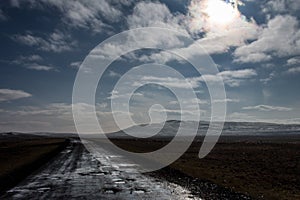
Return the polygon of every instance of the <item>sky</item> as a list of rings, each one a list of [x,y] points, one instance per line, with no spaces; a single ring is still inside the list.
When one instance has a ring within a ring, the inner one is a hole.
[[[117,90],[113,88],[124,74],[139,65],[146,64],[146,70],[151,68],[151,63],[158,63],[170,66],[183,75],[197,95],[197,99],[184,98],[179,100],[167,87],[172,87],[182,91],[186,91],[187,83],[167,71],[162,73],[149,69],[150,74],[130,74],[135,80],[133,85],[138,86],[130,100],[130,115],[135,123],[159,122],[168,119],[178,119],[179,114],[183,112],[190,116],[189,120],[195,119],[195,108],[186,106],[184,111],[179,110],[179,102],[188,105],[195,104],[200,106],[201,120],[209,120],[211,116],[210,105],[212,103],[204,80],[212,82],[220,78],[225,82],[226,99],[212,101],[227,104],[226,121],[243,121],[289,123],[300,123],[300,28],[300,3],[296,0],[263,0],[259,1],[251,0],[232,1],[233,5],[222,0],[171,0],[151,1],[117,0],[64,1],[56,0],[7,0],[0,3],[0,127],[0,131],[43,132],[76,132],[72,114],[72,95],[74,82],[78,71],[86,57],[98,44],[123,31],[144,27],[159,27],[179,31],[195,40],[186,47],[186,41],[180,37],[164,33],[137,35],[126,40],[122,46],[107,45],[106,52],[101,52],[106,58],[119,54],[143,36],[143,45],[159,47],[163,43],[165,47],[181,54],[188,58],[193,58],[202,52],[194,44],[199,44],[212,59],[220,71],[212,75],[199,74],[187,61],[161,49],[142,49],[127,53],[116,60],[106,69],[99,82],[95,98],[97,114],[104,127],[104,132],[110,132],[132,125],[127,120],[123,120],[118,128],[112,119],[112,113],[116,113],[122,119],[125,109],[113,110],[111,103],[113,99],[122,99],[128,95],[127,90],[130,86],[125,83]],[[91,105],[80,104],[82,109]],[[161,114],[163,105],[166,112]]]

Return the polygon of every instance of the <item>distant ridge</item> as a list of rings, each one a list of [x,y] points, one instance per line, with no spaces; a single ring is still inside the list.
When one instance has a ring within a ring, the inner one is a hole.
[[[280,124],[261,122],[225,122],[223,128],[222,135],[227,136],[232,136],[236,135],[240,136],[247,135],[255,135],[259,136],[268,135],[266,136],[275,135],[281,135],[300,134],[300,125],[296,124]],[[165,122],[163,128],[152,138],[174,137],[180,124],[182,123],[182,126],[185,131],[185,136],[191,136],[194,134],[190,131],[190,127],[195,125],[195,123],[199,123],[199,127],[197,132],[197,136],[204,136],[206,133],[209,126],[209,122],[205,121],[196,122],[190,121],[169,120]],[[141,126],[134,126],[121,131],[106,134],[110,138],[134,138],[127,134],[125,132],[138,132],[135,130],[139,130],[141,135],[145,134],[141,128]],[[147,125],[148,129],[157,129],[163,125],[161,124],[151,124]],[[144,123],[142,127],[145,127]]]
[[[197,136],[204,136],[209,126],[209,121],[199,121],[201,122],[189,121],[169,120],[163,123],[147,124],[143,124],[135,126],[130,127],[126,129],[120,131],[104,134],[110,138],[130,138],[134,139],[134,137],[125,133],[128,132],[133,132],[139,135],[147,134],[152,131],[157,130],[158,133],[152,138],[174,137],[177,132],[179,125],[182,124],[186,136],[191,136],[194,134],[190,131],[192,126],[199,125],[199,128],[197,132]],[[260,136],[283,135],[300,134],[300,124],[282,124],[262,122],[225,122],[224,127],[222,133],[223,136],[235,136],[233,135],[242,136],[254,135]],[[4,132],[0,133],[0,137],[12,137],[10,138],[17,137],[39,136],[50,137],[60,137],[77,138],[79,137],[77,133],[62,133],[40,132],[27,133],[15,132]],[[99,137],[106,137],[102,134],[81,134],[88,138],[96,136]]]

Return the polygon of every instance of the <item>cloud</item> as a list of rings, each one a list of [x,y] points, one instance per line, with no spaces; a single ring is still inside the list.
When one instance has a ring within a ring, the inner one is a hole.
[[[0,127],[2,131],[11,131],[34,132],[38,131],[49,132],[74,132],[75,130],[74,124],[72,116],[72,107],[70,104],[58,103],[50,104],[42,106],[21,106],[16,108],[8,109],[0,111],[0,118],[1,122]]]
[[[25,67],[28,69],[40,71],[50,71],[55,70],[55,68],[50,66],[35,64],[31,64],[33,65],[29,65]]]
[[[288,15],[282,16],[277,16],[269,21],[266,27],[262,28],[259,34],[258,39],[249,44],[246,44],[237,48],[234,53],[235,61],[243,63],[249,62],[253,62],[266,61],[271,59],[271,57],[281,57],[297,55],[300,53],[300,36],[299,23],[296,17]]]
[[[241,63],[255,63],[268,61],[272,59],[272,56],[268,55],[264,53],[250,53],[252,54],[244,55],[240,55],[236,60],[235,58],[234,62]]]
[[[22,98],[31,97],[32,95],[28,93],[21,90],[2,89],[0,89],[0,102],[9,101],[18,99]]]
[[[287,65],[290,66],[300,64],[300,57],[294,57],[287,60]]]
[[[52,103],[47,105],[37,106],[21,106],[16,108],[3,110],[0,109],[0,129],[3,131],[10,131],[35,132],[39,131],[48,132],[76,132],[73,118],[72,107],[73,107],[79,112],[84,112],[90,114],[92,111],[93,106],[88,104],[82,103],[75,104],[61,103]],[[126,117],[129,112],[118,110],[114,113],[107,111],[102,111],[105,104],[96,104],[95,106],[97,115],[101,124],[102,129],[107,132],[117,131],[121,129],[115,124],[112,114],[117,115],[122,118]],[[90,122],[91,120],[89,119],[90,115],[83,117],[90,132],[95,134],[94,126]],[[120,126],[126,128],[128,124],[124,124]]]
[[[183,39],[179,36],[185,35],[190,36],[186,28],[186,17],[182,14],[177,13],[173,14],[166,5],[158,2],[141,2],[137,3],[133,10],[133,13],[127,17],[127,22],[129,29],[141,27],[155,27],[162,28],[162,30],[158,32],[147,32],[136,35],[135,34],[132,38],[128,38],[128,41],[122,45],[123,48],[112,45],[107,45],[107,47],[103,53],[106,54],[109,52],[110,56],[113,52],[123,52],[127,50],[127,46],[131,46],[139,41],[138,45],[146,47],[149,46],[154,46],[159,49],[169,49],[181,55],[193,56],[197,53],[199,46],[196,45],[192,46],[188,49],[182,47],[186,46]],[[164,63],[176,58],[172,54],[164,52],[159,53],[154,53],[149,56],[143,55],[139,55],[131,54],[129,58],[133,60],[139,60],[142,62],[146,62],[159,61]],[[182,34],[170,34],[170,32],[163,30],[167,28],[180,32]]]
[[[156,2],[157,3],[149,2],[139,2],[141,3],[137,3],[133,10],[133,14],[128,17],[127,21],[129,28],[148,27],[155,27],[168,28],[175,29],[183,31],[183,22],[184,16],[180,14],[174,15],[170,12],[169,8],[164,4]]]
[[[213,101],[216,103],[225,103],[223,102],[228,103],[237,103],[241,101],[238,99],[233,99],[227,98],[225,99],[217,99]]]
[[[277,76],[277,74],[274,70],[273,72],[271,72],[267,78],[261,79],[259,80],[263,83],[266,84],[272,80]]]
[[[139,31],[137,34],[131,33],[126,39],[118,41],[114,41],[106,44],[100,49],[94,49],[91,54],[95,59],[99,58],[104,59],[114,59],[118,55],[122,55],[130,49],[135,46],[148,47],[153,47],[159,49],[168,49],[173,50],[184,46],[184,41],[178,35],[183,35],[175,32],[172,34],[164,29],[158,32],[143,30],[139,29]],[[144,55],[141,56],[134,53],[130,53],[126,55],[127,60],[138,60],[143,61],[150,60],[153,59]],[[163,56],[159,55],[155,60],[162,59]],[[171,59],[168,56],[165,60]]]
[[[241,70],[231,70],[219,72],[217,75],[204,75],[202,76],[203,80],[207,81],[214,82],[220,81],[220,77],[224,82],[224,83],[231,87],[236,87],[240,86],[241,83],[246,80],[254,77],[258,75],[257,74],[255,70],[251,69],[243,69]]]
[[[244,45],[246,40],[252,40],[257,38],[257,26],[253,19],[248,21],[239,16],[230,26],[218,31],[206,31],[204,37],[196,40],[193,44],[185,44],[180,36],[163,31],[154,34],[150,32],[143,33],[129,37],[121,44],[116,44],[112,43],[106,44],[102,50],[96,50],[92,53],[96,56],[101,56],[104,58],[112,58],[116,55],[123,52],[127,52],[128,48],[132,46],[139,41],[138,46],[154,46],[157,48],[169,49],[175,53],[183,56],[186,58],[190,58],[204,53],[203,49],[209,54],[219,54],[227,52],[230,48]],[[173,14],[165,4],[161,3],[141,2],[136,4],[133,10],[133,13],[127,17],[127,23],[129,28],[146,27],[157,27],[174,29],[188,36],[192,36],[188,26],[190,22],[189,16],[186,16],[182,14]],[[149,56],[145,55],[136,55],[133,53],[127,58],[134,60],[139,60],[142,62],[150,62],[154,61],[164,63],[177,59],[181,60],[183,59],[163,51],[159,53],[154,53]]]
[[[0,21],[4,21],[8,19],[7,18],[6,16],[0,8]]]
[[[123,13],[115,7],[110,1],[102,0],[91,0],[87,1],[83,0],[73,1],[46,0],[29,0],[25,1],[11,0],[11,5],[17,7],[21,8],[26,7],[32,9],[49,9],[49,7],[53,7],[60,11],[60,15],[64,24],[75,28],[79,28],[90,29],[95,32],[99,32],[105,30],[103,29],[109,27],[109,25],[104,23],[103,20],[110,22],[114,22],[120,20]],[[119,4],[123,2],[118,2]]]
[[[194,104],[197,103],[195,104],[207,105],[210,103],[206,100],[198,99],[199,98],[195,99],[182,100],[182,103],[188,105]]]
[[[172,109],[168,109],[164,108],[162,109],[151,109],[152,112],[163,113],[167,113],[172,115],[176,115],[180,116],[181,115],[190,116],[190,117],[192,119],[194,118],[192,117],[191,116],[193,116],[197,115],[194,110],[188,110]],[[204,114],[205,112],[204,110],[200,110],[201,114]]]
[[[289,69],[288,69],[286,73],[291,74],[299,74],[300,72],[300,67],[294,67]]]
[[[29,34],[25,35],[16,35],[12,38],[26,45],[31,46],[38,46],[38,45],[46,43],[46,41],[39,37],[36,37]]]
[[[254,20],[245,20],[245,16],[240,16],[233,19],[232,23],[225,27],[221,27],[214,29],[209,28],[205,28],[205,24],[202,24],[201,20],[205,18],[205,14],[201,14],[202,10],[195,9],[195,6],[202,3],[207,1],[196,1],[192,1],[189,7],[189,14],[181,18],[185,23],[183,24],[177,21],[173,20],[170,24],[176,28],[179,24],[182,29],[187,29],[193,38],[194,37],[199,38],[198,33],[204,34],[204,36],[199,39],[196,39],[194,44],[189,45],[188,47],[180,48],[178,47],[171,50],[178,54],[183,55],[187,58],[203,53],[203,48],[207,54],[221,54],[229,51],[230,47],[237,47],[245,45],[247,40],[253,40],[257,38],[259,29]],[[162,62],[166,62],[175,59],[175,56],[162,52],[157,54],[151,55],[147,60],[158,60]],[[195,27],[195,19],[197,22],[197,26]],[[201,27],[197,27],[199,25]],[[143,59],[145,60],[145,56]]]
[[[263,12],[269,14],[281,14],[294,13],[299,12],[300,8],[300,3],[294,0],[273,0],[271,1],[267,1],[267,2],[263,4],[262,9],[263,7]]]
[[[10,0],[10,5],[14,7],[18,7],[16,8],[20,7],[20,3],[23,3],[19,1],[21,0]]]
[[[49,52],[55,52],[57,53],[65,51],[71,51],[76,46],[76,42],[72,40],[71,36],[63,33],[61,31],[55,30],[55,31],[44,38],[48,38],[46,39],[41,38],[43,37],[35,36],[30,33],[23,35],[15,35],[11,38],[14,40],[28,46],[36,47],[41,50]]]
[[[66,114],[67,116],[71,115],[72,111],[72,106],[71,104],[61,103],[53,103],[42,107],[34,106],[23,106],[20,110],[12,112],[12,113],[25,116],[34,115],[40,115],[40,114],[49,116],[52,115],[60,115],[60,118],[65,118]]]
[[[238,47],[244,45],[246,40],[252,40],[256,38],[257,36],[256,25],[250,25],[254,27],[245,27],[241,26],[240,28],[230,29],[232,30],[226,30],[222,32],[218,33],[207,33],[205,38],[201,39],[198,40],[199,44],[206,50],[208,54],[221,54],[229,51],[230,47]]]
[[[291,111],[292,109],[293,108],[283,107],[278,106],[262,105],[258,105],[256,106],[250,106],[244,107],[241,109],[246,110],[251,110],[266,111]]]
[[[204,37],[198,40],[198,41],[204,48],[209,54],[215,54],[224,53],[228,51],[230,47],[235,47],[239,46],[244,45],[246,40],[252,40],[257,38],[258,31],[258,27],[254,19],[248,19],[239,12],[238,7],[234,8],[230,5],[221,0],[205,0],[201,1],[197,0],[192,0],[188,8],[189,12],[187,18],[187,22],[189,30],[192,34],[205,33]],[[225,20],[223,15],[227,13],[229,17],[231,16],[227,23],[223,21]],[[218,20],[213,20],[214,16],[218,18]],[[240,4],[240,1],[235,2]],[[210,9],[213,12],[209,12]]]
[[[34,54],[33,55],[27,56],[20,56],[16,59],[9,63],[25,66],[24,67],[31,70],[44,71],[57,71],[54,67],[47,65],[40,64],[37,62],[43,61],[43,58],[41,56]]]
[[[256,71],[253,69],[243,69],[241,70],[224,71],[223,71],[218,74],[219,75],[223,77],[235,78],[239,79],[246,78],[250,78],[257,75]]]
[[[70,63],[70,67],[73,68],[78,69],[80,66],[82,62],[81,61],[78,61]]]
[[[20,56],[11,62],[14,64],[20,64],[25,65],[29,63],[27,62],[33,62],[42,61],[43,59],[42,57],[36,54],[32,54],[34,55],[24,56]]]
[[[192,37],[197,38],[194,43],[187,46],[183,44],[178,36],[174,35],[170,36],[170,34],[166,35],[163,31],[161,33],[149,36],[141,35],[148,41],[144,41],[144,44],[155,44],[155,42],[160,41],[158,44],[164,44],[165,48],[169,49],[175,53],[183,56],[186,58],[190,58],[204,53],[203,48],[207,54],[221,54],[227,52],[232,47],[244,45],[246,40],[252,40],[257,38],[258,28],[254,20],[245,20],[242,16],[235,18],[232,24],[225,28],[223,27],[217,30],[204,30],[200,27],[199,30],[203,36],[199,40],[199,35],[195,35],[190,26],[193,23],[190,14],[186,15],[176,14],[171,13],[167,6],[165,4],[157,3],[149,3],[141,2],[135,6],[133,14],[127,18],[129,28],[144,27],[156,27],[169,28],[177,30]],[[154,53],[149,56],[144,55],[137,57],[131,57],[132,59],[136,59],[145,62],[150,62],[154,61],[164,63],[173,60],[182,60],[182,58],[166,52],[161,52],[157,53]],[[193,4],[199,4],[199,1],[192,1],[189,10],[191,12]],[[123,49],[111,48],[111,51],[105,51],[108,52],[112,52]],[[134,36],[138,38],[142,36]],[[152,40],[147,39],[148,37]]]
[[[171,87],[180,89],[197,88],[201,86],[201,81],[202,83],[207,82],[217,82],[224,81],[225,84],[231,87],[236,87],[240,86],[241,83],[256,76],[257,76],[257,74],[255,70],[251,69],[243,69],[241,70],[232,70],[219,72],[218,74],[214,75],[204,75],[196,77],[190,77],[182,79],[174,77],[169,76],[141,76],[138,81],[133,81],[135,82],[131,85],[135,87],[144,85],[150,83],[154,83],[165,86],[166,87]]]
[[[112,90],[114,91],[110,92],[110,96],[106,99],[112,99],[110,100],[122,98],[133,97],[144,97],[144,95],[142,93],[138,92],[134,92],[133,94],[129,93],[125,93],[119,94],[120,93],[116,90]]]
[[[33,55],[26,57],[25,60],[32,61],[42,61],[43,59],[41,56],[37,55]]]
[[[99,104],[98,103],[98,107],[102,109],[106,109],[108,107],[108,103],[104,102]]]
[[[133,83],[133,86],[139,86],[144,85],[148,83],[154,83],[165,86],[166,87],[171,87],[183,89],[194,88],[199,87],[199,81],[202,79],[199,77],[191,78],[187,78],[183,79],[172,77],[162,77],[148,76],[144,76],[140,78],[140,81],[136,82]]]
[[[108,72],[108,76],[111,77],[121,77],[121,74],[118,73],[111,70]]]

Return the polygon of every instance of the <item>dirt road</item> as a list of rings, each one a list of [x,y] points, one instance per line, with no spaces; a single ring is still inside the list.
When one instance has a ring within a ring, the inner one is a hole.
[[[43,167],[28,177],[17,186],[6,192],[0,199],[198,199],[187,190],[178,185],[167,182],[163,182],[158,179],[146,176],[138,172],[133,165],[122,163],[120,156],[112,154],[104,150],[95,156],[86,151],[83,145],[79,142],[74,141],[61,153]]]

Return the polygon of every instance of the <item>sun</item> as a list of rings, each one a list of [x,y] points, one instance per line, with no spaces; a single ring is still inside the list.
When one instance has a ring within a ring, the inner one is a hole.
[[[208,0],[207,3],[206,8],[204,8],[203,13],[205,13],[207,16],[209,22],[216,25],[223,25],[225,26],[229,24],[237,17],[238,13],[236,6],[236,5],[229,3],[231,2],[226,2],[222,0]]]
[[[241,17],[241,15],[238,9],[238,5],[241,5],[241,2],[237,0],[192,0],[192,1],[189,7],[190,23],[190,27],[192,31],[197,31],[201,30],[208,31],[221,31],[226,30],[234,24],[237,19]]]

